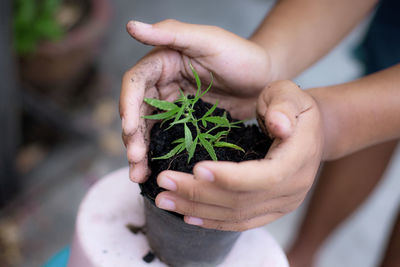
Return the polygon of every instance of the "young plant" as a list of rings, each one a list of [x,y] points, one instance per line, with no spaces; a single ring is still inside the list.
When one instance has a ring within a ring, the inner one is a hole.
[[[62,0],[16,0],[14,3],[14,36],[15,40],[14,43],[16,51],[20,55],[26,55],[34,52],[38,43],[43,40],[50,40],[54,41],[62,38],[64,34],[64,30],[60,24],[56,19],[56,14],[62,4]]]
[[[217,107],[218,101],[200,118],[196,118],[194,115],[195,110],[194,107],[198,100],[206,94],[211,88],[213,81],[213,77],[211,73],[211,81],[206,90],[202,91],[201,86],[201,81],[196,71],[191,64],[189,64],[195,79],[197,88],[196,95],[192,98],[187,98],[180,89],[180,95],[178,99],[172,103],[167,101],[148,98],[143,99],[146,103],[165,112],[152,115],[144,116],[145,119],[162,120],[162,125],[168,121],[169,125],[166,130],[175,125],[183,124],[184,132],[184,137],[172,142],[177,145],[165,155],[152,159],[167,159],[186,150],[188,154],[188,164],[193,157],[196,149],[198,145],[204,148],[208,153],[215,162],[217,158],[214,147],[226,147],[236,149],[245,152],[242,148],[234,144],[228,142],[222,141],[229,133],[231,129],[238,126],[241,121],[231,122],[227,119],[226,113],[221,116],[216,116],[212,114]],[[195,130],[194,136],[188,125],[192,125]],[[208,123],[212,124],[212,129],[206,130]]]

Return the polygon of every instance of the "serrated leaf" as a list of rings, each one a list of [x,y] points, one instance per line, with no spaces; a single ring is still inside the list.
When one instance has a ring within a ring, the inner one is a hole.
[[[187,151],[189,151],[191,146],[193,142],[193,139],[192,134],[189,128],[185,122],[184,126],[185,142],[185,146]]]
[[[200,98],[204,96],[211,88],[213,83],[213,79],[214,79],[212,74],[210,71],[211,79],[210,83],[208,87],[200,96]]]
[[[229,126],[229,122],[226,118],[217,116],[211,116],[204,119],[207,121],[215,124],[216,124],[220,126]]]
[[[215,141],[217,138],[214,136],[210,134],[206,133],[203,133],[205,134],[201,134],[205,137],[204,138],[210,139],[211,141]]]
[[[184,118],[180,120],[175,121],[175,120],[171,123],[170,124],[168,128],[165,130],[167,130],[174,126],[175,125],[187,122],[191,119],[189,117],[185,117],[187,118]],[[175,118],[175,119],[177,118],[177,114]]]
[[[244,149],[239,146],[236,145],[231,143],[220,141],[216,142],[214,144],[215,147],[226,147],[231,148],[242,151],[243,152],[245,152]]]
[[[175,122],[179,120],[182,115],[184,111],[185,107],[183,104],[179,109],[179,110],[176,115],[174,121]]]
[[[188,122],[190,119],[191,118],[188,117],[184,118],[175,122],[172,122],[171,125],[172,127],[174,125]]]
[[[175,155],[183,151],[185,147],[185,144],[183,143],[181,143],[179,144],[172,149],[171,151],[164,155],[159,157],[158,157],[151,158],[156,160],[161,159],[166,159],[170,158]]]
[[[196,99],[200,98],[201,88],[201,81],[198,74],[191,63],[190,61],[189,64],[189,65],[195,79],[197,88],[195,99]]]
[[[218,104],[218,99],[215,104],[204,114],[202,118],[205,118],[212,114],[216,108]]]
[[[196,137],[193,142],[191,146],[190,146],[188,159],[188,164],[193,157],[194,153],[195,152],[198,141],[198,137]]]
[[[165,119],[169,119],[173,117],[175,113],[179,112],[178,111],[177,109],[175,110],[173,110],[157,114],[151,115],[147,115],[142,117],[146,119],[160,120]]]
[[[223,136],[224,135],[228,135],[229,131],[221,131],[219,132],[215,135],[216,139],[217,140]]]
[[[179,88],[180,95],[181,97],[185,97],[185,96],[182,90]]]
[[[179,88],[180,95],[177,100],[173,101],[176,103],[180,102],[184,102],[188,99],[187,98],[184,94],[182,90]]]
[[[242,120],[237,120],[239,121],[230,122],[231,125],[234,125],[244,123],[244,121]]]
[[[177,139],[171,142],[173,144],[178,143],[182,143],[186,140],[184,138],[181,138]]]
[[[202,124],[205,129],[207,126],[207,122],[203,119],[201,119]]]
[[[214,161],[217,161],[217,157],[214,149],[210,143],[200,134],[198,137],[199,137],[200,142],[202,145],[206,150]]]
[[[175,109],[179,109],[179,108],[176,104],[163,100],[154,99],[150,98],[145,98],[144,101],[145,102],[150,105],[159,109],[166,111],[170,111]]]

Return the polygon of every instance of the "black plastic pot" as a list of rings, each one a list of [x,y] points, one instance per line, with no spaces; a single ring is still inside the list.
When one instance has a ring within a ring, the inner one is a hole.
[[[201,228],[197,226],[186,224],[180,217],[156,207],[154,201],[144,195],[146,226],[147,238],[151,248],[158,258],[170,266],[176,267],[188,266],[192,267],[207,266],[214,266],[222,262],[232,248],[241,233]]]

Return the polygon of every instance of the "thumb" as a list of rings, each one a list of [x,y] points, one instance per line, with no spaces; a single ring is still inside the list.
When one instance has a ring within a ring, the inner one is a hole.
[[[184,50],[187,55],[194,56],[204,50],[205,51],[209,50],[212,40],[209,36],[209,31],[218,31],[219,28],[210,26],[183,23],[176,20],[169,19],[153,24],[148,24],[137,21],[130,21],[127,25],[127,30],[130,35],[138,41],[148,45],[159,46],[167,46],[175,50],[182,51]]]
[[[303,96],[303,92],[299,89],[297,85],[290,81],[279,81],[271,84],[271,85],[264,89],[259,98],[257,104],[257,116],[260,126],[265,132],[271,136],[282,139],[285,139],[292,135],[293,132],[298,120],[298,116],[304,111],[306,106],[308,106],[307,99]]]

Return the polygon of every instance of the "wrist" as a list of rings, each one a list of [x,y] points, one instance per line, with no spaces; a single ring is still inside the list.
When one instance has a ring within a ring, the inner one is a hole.
[[[315,101],[319,110],[321,118],[321,130],[323,138],[322,161],[332,160],[332,159],[336,158],[335,153],[339,146],[335,140],[337,140],[338,130],[338,126],[336,120],[335,111],[331,109],[327,94],[327,88],[313,88],[306,91]]]
[[[284,50],[276,44],[271,41],[263,40],[263,36],[253,35],[248,39],[263,50],[265,55],[268,62],[269,67],[268,71],[269,81],[270,82],[281,80],[285,80],[294,78],[287,71],[285,71],[289,69],[284,66],[286,61],[284,58]]]

